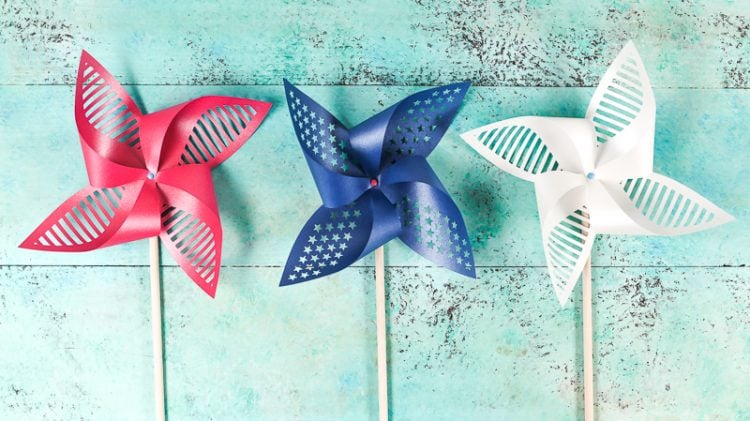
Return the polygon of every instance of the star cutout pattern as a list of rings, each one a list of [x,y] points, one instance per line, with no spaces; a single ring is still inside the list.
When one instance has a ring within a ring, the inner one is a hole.
[[[413,95],[399,106],[394,114],[394,118],[386,131],[383,153],[383,161],[393,164],[404,157],[418,155],[426,156],[432,151],[445,132],[453,117],[455,104],[462,101],[468,87],[464,84],[457,84],[450,87],[440,87],[423,91]]]
[[[465,273],[469,275],[473,274],[474,261],[470,242],[466,236],[462,221],[454,219],[433,205],[420,203],[405,196],[397,205],[404,231],[400,238],[408,244],[415,243],[421,245],[425,253],[436,256],[442,260],[451,260],[464,269]]]
[[[332,115],[300,90],[290,85],[287,89],[287,100],[290,113],[299,142],[308,155],[325,168],[348,175],[359,176],[364,175],[354,159],[347,129]]]
[[[356,260],[367,242],[370,233],[371,223],[364,216],[364,211],[368,200],[365,198],[340,208],[333,209],[322,207],[313,215],[302,230],[292,250],[290,260],[287,264],[287,269],[282,280],[282,284],[292,284],[324,276],[338,271],[347,266],[352,260]]]

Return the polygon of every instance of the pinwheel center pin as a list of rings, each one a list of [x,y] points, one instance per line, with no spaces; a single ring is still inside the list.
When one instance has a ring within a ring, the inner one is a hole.
[[[153,180],[155,178],[155,174],[152,172],[148,172],[147,177],[149,180]]]
[[[594,172],[589,172],[586,174],[586,178],[589,180],[594,180],[596,176]]]
[[[370,183],[371,187],[377,187],[379,183],[378,179],[376,178],[371,178]]]

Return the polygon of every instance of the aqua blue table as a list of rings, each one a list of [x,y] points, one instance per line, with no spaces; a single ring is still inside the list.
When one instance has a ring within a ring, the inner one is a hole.
[[[463,212],[473,238],[479,277],[475,282],[435,267],[397,243],[386,247],[392,419],[396,420],[480,419],[576,419],[582,416],[580,289],[565,308],[559,307],[546,272],[532,186],[490,166],[459,139],[458,133],[497,120],[523,114],[581,117],[600,75],[628,38],[636,41],[658,97],[655,170],[683,181],[738,218],[717,229],[682,237],[602,237],[594,247],[594,316],[597,413],[600,419],[750,420],[750,116],[750,9],[746,2],[583,2],[572,0],[508,2],[440,1],[163,2],[62,0],[58,2],[12,1],[0,3],[0,370],[0,419],[151,419],[152,411],[147,241],[84,254],[49,254],[16,249],[18,244],[53,208],[86,182],[73,116],[73,85],[80,49],[86,48],[115,74],[148,112],[204,94],[224,94],[270,100],[276,105],[255,137],[214,174],[225,232],[222,280],[215,301],[202,294],[168,259],[163,259],[167,405],[170,419],[373,419],[377,413],[373,258],[327,279],[286,288],[277,287],[283,263],[300,227],[319,201],[288,118],[281,81],[287,76],[351,125],[423,86],[470,79],[474,84],[456,121],[430,160]]]

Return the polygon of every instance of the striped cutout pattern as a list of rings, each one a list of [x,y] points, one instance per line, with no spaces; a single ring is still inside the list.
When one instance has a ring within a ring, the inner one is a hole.
[[[644,89],[651,89],[646,84],[639,68],[640,59],[633,49],[631,53],[619,58],[612,66],[615,66],[614,73],[608,83],[599,87],[605,91],[591,118],[595,129],[598,141],[603,143],[611,140],[634,120],[644,107]]]
[[[241,137],[241,133],[245,130],[258,112],[249,105],[225,105],[210,108],[203,113],[194,126],[182,153],[179,165],[188,164],[198,164],[205,163],[218,156],[223,152],[234,142]]]
[[[510,164],[523,171],[533,174],[538,174],[558,169],[559,165],[541,138],[531,129],[522,125],[511,125],[492,128],[479,134],[477,138],[478,143],[482,145],[494,154]]]
[[[627,196],[638,210],[651,222],[661,227],[668,228],[681,228],[694,227],[712,222],[717,214],[696,200],[689,197],[675,189],[663,183],[647,178],[631,178],[620,183]]]
[[[124,187],[94,189],[83,199],[69,209],[58,221],[53,224],[33,242],[33,246],[41,248],[57,249],[76,248],[93,243],[106,231],[113,219],[123,197]]]
[[[111,77],[98,70],[98,63],[86,61],[84,57],[82,76],[78,80],[81,98],[82,110],[86,120],[93,128],[113,141],[126,144],[137,149],[141,149],[138,120],[139,111],[131,110],[128,105],[132,103],[119,85],[108,83],[106,79]]]
[[[593,238],[589,230],[590,220],[587,208],[583,206],[560,221],[549,233],[545,241],[546,254],[554,289],[561,301],[567,299],[567,296],[578,278],[577,266],[579,266],[582,258],[587,258],[586,250]]]
[[[219,263],[219,251],[217,247],[216,235],[213,231],[212,227],[190,213],[172,206],[166,206],[161,215],[163,229],[161,239],[170,242],[197,276],[208,285],[214,286],[218,279]],[[187,266],[181,263],[182,268],[187,271]],[[190,276],[195,280],[195,276]]]

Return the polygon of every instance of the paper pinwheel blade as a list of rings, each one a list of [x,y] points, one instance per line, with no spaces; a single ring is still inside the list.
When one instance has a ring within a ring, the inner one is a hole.
[[[547,141],[560,139],[560,134],[556,135],[546,126],[542,123],[538,117],[520,117],[495,123],[466,132],[461,135],[464,140],[491,163],[520,178],[530,181],[534,181],[536,175],[556,170],[561,166],[555,157],[554,149],[561,149],[565,152],[565,145],[561,144],[550,145]]]
[[[130,96],[111,74],[84,49],[81,56],[76,84],[75,99],[76,121],[81,140],[103,157],[118,164],[134,167],[142,166],[144,163],[142,154],[138,152],[141,148],[140,125],[142,114]]]
[[[365,197],[339,208],[331,208],[321,207],[313,215],[301,231],[294,245],[280,282],[282,286],[293,284],[325,276],[342,270],[361,258],[366,248],[372,229],[372,216],[367,210],[371,204],[371,197]]]
[[[473,256],[470,240],[459,210],[448,194],[443,191],[425,183],[405,183],[399,187],[401,199],[397,206],[399,211],[403,231],[399,237],[405,244],[427,259],[436,262],[453,271],[471,277],[476,277]]]
[[[732,216],[708,200],[686,186],[668,177],[655,173],[645,177],[630,178],[617,183],[604,183],[604,187],[612,198],[632,222],[632,226],[619,229],[626,233],[639,230],[644,233],[656,235],[680,235],[712,228],[734,220]],[[605,225],[604,221],[597,225]],[[613,232],[615,227],[607,231]]]
[[[241,98],[215,96],[201,98],[191,101],[178,112],[166,132],[162,154],[161,163],[164,166],[172,165],[205,164],[212,168],[218,165],[235,153],[254,132],[270,109],[270,103]]]
[[[52,251],[88,251],[107,245],[123,224],[130,213],[141,191],[142,183],[133,183],[129,185],[109,188],[86,187],[64,202],[24,240],[20,247],[37,250]]]

